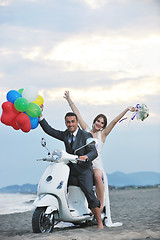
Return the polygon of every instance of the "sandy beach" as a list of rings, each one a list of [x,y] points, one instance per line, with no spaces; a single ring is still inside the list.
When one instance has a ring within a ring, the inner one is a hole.
[[[33,233],[31,224],[33,211],[3,215],[0,215],[0,240],[27,240],[31,239],[46,240],[55,240],[53,239],[62,240],[92,240],[97,239],[106,240],[122,240],[124,239],[129,240],[134,239],[138,240],[147,239],[151,240],[160,239],[160,189],[141,189],[119,190],[114,190],[110,191],[111,210],[112,220],[114,222],[123,222],[123,226],[114,228],[110,228],[106,227],[102,230],[98,230],[96,226],[79,227],[79,226],[60,228],[55,228],[52,233],[46,234],[37,234]]]

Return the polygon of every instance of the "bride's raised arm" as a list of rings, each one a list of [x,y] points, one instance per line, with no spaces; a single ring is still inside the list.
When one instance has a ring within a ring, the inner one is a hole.
[[[67,101],[69,105],[73,112],[77,115],[79,123],[82,129],[85,130],[89,128],[87,124],[83,119],[81,116],[81,115],[78,109],[75,105],[70,96],[70,95],[69,91],[65,91],[64,93],[64,97]]]
[[[106,128],[102,130],[102,134],[104,138],[105,137],[110,133],[113,128],[122,117],[129,111],[133,112],[137,110],[135,107],[130,106],[127,108],[116,117],[110,122]]]

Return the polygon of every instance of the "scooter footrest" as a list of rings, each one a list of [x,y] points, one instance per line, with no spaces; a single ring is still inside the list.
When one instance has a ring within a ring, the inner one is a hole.
[[[91,216],[94,214],[90,213],[86,213],[84,214],[82,215],[84,216],[88,216],[86,215]]]

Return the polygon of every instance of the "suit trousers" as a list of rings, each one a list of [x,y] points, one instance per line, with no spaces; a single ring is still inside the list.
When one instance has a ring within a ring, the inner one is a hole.
[[[89,168],[83,168],[81,173],[77,172],[75,168],[74,169],[74,164],[70,163],[69,164],[70,170],[70,174],[69,178],[68,185],[78,185],[81,189],[85,195],[87,199],[88,203],[88,206],[91,210],[91,208],[100,207],[100,202],[96,197],[93,190],[93,171]]]

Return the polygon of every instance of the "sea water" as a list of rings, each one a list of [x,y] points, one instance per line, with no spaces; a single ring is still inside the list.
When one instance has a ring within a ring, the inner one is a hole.
[[[0,215],[5,214],[7,214],[21,212],[29,211],[35,208],[33,205],[33,201],[35,200],[36,196],[35,194],[22,194],[18,193],[14,194],[5,193],[5,194],[0,193]]]
[[[20,193],[12,194],[7,194],[9,193],[1,194],[0,192],[0,215],[4,215],[7,214],[24,212],[29,211],[34,211],[35,207],[33,206],[33,202],[37,196],[36,194],[18,194]],[[61,222],[56,225],[57,228],[63,228],[71,226],[75,226],[71,223]]]

